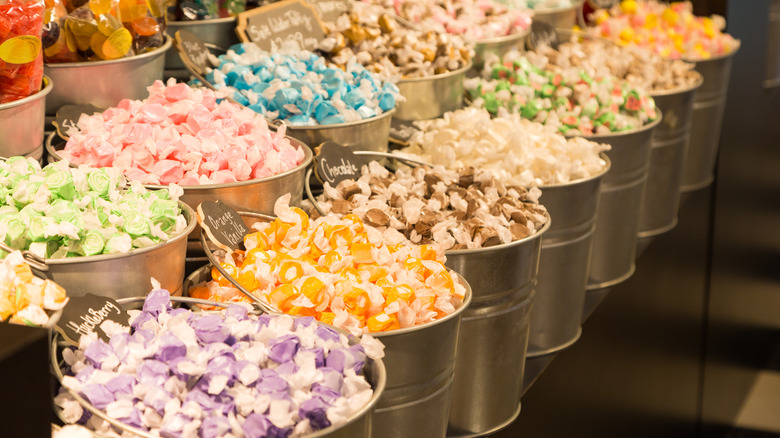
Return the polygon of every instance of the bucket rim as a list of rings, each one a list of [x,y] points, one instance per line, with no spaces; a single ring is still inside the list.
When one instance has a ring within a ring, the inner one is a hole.
[[[24,98],[1,104],[0,105],[0,112],[38,100],[43,99],[52,91],[53,87],[53,81],[49,77],[44,74],[42,80],[43,88],[31,95]]]
[[[479,51],[478,50],[486,48],[492,45],[496,45],[508,42],[518,41],[524,38],[529,35],[531,31],[530,25],[528,28],[523,30],[523,31],[502,36],[486,38],[474,41],[473,43],[475,46],[475,50]]]
[[[578,9],[582,6],[585,0],[574,0],[570,6],[562,7],[547,8],[531,9],[535,14],[533,18],[536,18],[536,14],[553,14],[565,11],[574,10],[576,11]]]
[[[57,259],[49,258],[44,258],[46,265],[51,266],[64,266],[113,260],[131,257],[157,250],[164,247],[171,245],[187,237],[195,228],[197,224],[197,220],[194,209],[179,199],[178,204],[184,213],[188,223],[186,228],[179,234],[166,241],[157,243],[157,244],[141,248],[137,248],[125,253],[119,253]]]
[[[465,75],[473,66],[473,59],[470,59],[464,66],[456,70],[454,70],[443,73],[425,77],[421,77],[401,79],[396,85],[398,86],[407,84],[425,82],[433,82],[437,80],[447,79],[456,76],[461,75]]]
[[[295,173],[304,171],[313,162],[313,153],[310,147],[302,141],[289,136],[285,136],[291,143],[296,144],[303,149],[305,155],[303,161],[294,168],[278,174],[266,177],[230,183],[218,184],[190,185],[179,185],[183,190],[193,192],[201,190],[209,190],[222,189],[246,186],[260,183],[264,183],[289,176]],[[63,160],[58,151],[52,143],[55,136],[57,136],[57,131],[53,131],[46,139],[45,146],[48,153],[58,161]],[[168,185],[152,184],[143,184],[145,188],[156,189],[166,188]],[[78,167],[74,164],[70,163],[74,167]]]
[[[167,26],[171,26],[192,27],[196,27],[197,25],[218,24],[232,22],[237,22],[237,16],[228,17],[214,18],[202,20],[175,20],[167,21],[166,30],[167,32]]]
[[[474,254],[482,254],[514,247],[516,246],[520,246],[541,237],[551,226],[552,222],[552,218],[548,211],[545,211],[546,222],[543,226],[533,234],[518,240],[502,244],[492,246],[469,249],[460,249],[454,250],[450,249],[445,251],[445,256],[462,256]],[[538,204],[542,206],[544,204]]]
[[[44,68],[63,70],[70,68],[76,68],[94,66],[103,66],[142,60],[163,55],[172,45],[172,39],[166,32],[163,45],[149,52],[122,58],[111,60],[95,61],[57,63],[44,63]]]
[[[691,85],[664,90],[652,91],[649,92],[649,95],[654,98],[659,97],[664,97],[673,95],[678,94],[684,94],[696,90],[702,86],[704,80],[702,74],[697,71],[692,69],[691,72],[695,74],[697,79],[695,83]]]
[[[297,131],[301,132],[306,131],[333,130],[344,128],[349,128],[360,125],[368,125],[379,121],[389,117],[396,112],[397,105],[389,111],[384,112],[380,115],[361,120],[336,124],[322,125],[293,125],[285,124],[287,131]],[[280,124],[269,120],[269,126],[274,126],[278,128]]]
[[[575,185],[592,181],[596,179],[602,178],[611,168],[611,160],[605,151],[599,153],[599,157],[606,162],[606,166],[598,174],[592,175],[586,178],[583,178],[563,183],[540,185],[536,186],[542,191],[542,198],[544,195],[544,190],[548,189],[569,187]]]
[[[603,134],[583,135],[574,135],[564,134],[564,136],[568,138],[581,137],[587,140],[598,142],[604,142],[609,139],[641,133],[652,130],[661,123],[663,116],[662,111],[656,107],[656,111],[658,112],[658,117],[651,122],[640,127],[628,130]],[[605,139],[603,141],[599,139]]]
[[[742,39],[735,39],[738,44],[728,53],[708,58],[703,58],[699,59],[682,57],[681,60],[695,64],[702,63],[721,61],[734,56],[741,48]]]

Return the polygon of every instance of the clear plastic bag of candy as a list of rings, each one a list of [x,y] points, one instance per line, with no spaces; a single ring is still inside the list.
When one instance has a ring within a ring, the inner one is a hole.
[[[123,27],[117,0],[92,0],[74,10],[66,17],[64,27],[66,42],[68,48],[77,52],[81,60],[88,60],[95,61],[116,59],[132,55],[132,37],[129,31]]]
[[[137,53],[142,53],[150,51],[160,47],[164,44],[165,38],[164,32],[165,28],[166,0],[119,0],[121,16],[124,27],[131,33],[133,50]]]
[[[77,51],[72,49],[75,45],[71,35],[71,44],[67,44],[67,35],[69,34],[65,29],[65,24],[68,11],[64,0],[45,0],[45,13],[42,40],[45,63],[75,62],[80,60]]]
[[[43,73],[43,57],[41,53],[41,36],[43,24],[44,4],[42,0],[0,0],[0,104],[22,99],[39,91],[42,83]]]

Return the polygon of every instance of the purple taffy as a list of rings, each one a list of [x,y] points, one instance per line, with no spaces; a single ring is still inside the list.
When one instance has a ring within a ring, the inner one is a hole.
[[[300,343],[299,337],[293,334],[288,334],[273,340],[269,343],[269,348],[268,357],[272,360],[278,363],[283,363],[291,360],[297,353]]]

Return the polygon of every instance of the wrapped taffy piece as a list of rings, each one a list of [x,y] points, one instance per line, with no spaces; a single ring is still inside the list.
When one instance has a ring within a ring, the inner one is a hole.
[[[53,312],[60,310],[66,305],[68,300],[64,289],[51,280],[35,277],[30,267],[24,260],[20,251],[14,251],[0,261],[0,323],[8,321],[12,323],[31,326],[43,326],[49,322]]]
[[[528,189],[518,186],[505,185],[490,171],[466,167],[456,170],[448,170],[441,166],[401,167],[393,173],[377,162],[373,161],[362,167],[362,176],[357,180],[344,180],[334,187],[325,181],[323,194],[315,200],[322,212],[340,215],[357,215],[366,223],[382,230],[389,228],[398,230],[414,243],[434,245],[441,250],[471,249],[509,243],[535,234],[547,221],[546,209],[537,202],[541,192],[535,187]],[[318,216],[318,211],[314,208],[312,217]]]
[[[444,266],[445,256],[430,245],[414,245],[393,227],[382,231],[365,223],[356,215],[347,215],[343,219],[331,214],[312,221],[302,209],[288,206],[289,194],[277,200],[274,211],[277,219],[271,222],[254,224],[255,232],[246,236],[244,242],[247,251],[237,251],[225,257],[222,267],[252,294],[269,302],[283,312],[294,315],[311,316],[354,334],[385,331],[425,324],[452,313],[463,304],[466,290],[453,273]],[[200,285],[189,291],[190,296],[215,300],[244,300],[243,296],[213,268],[211,281]]]

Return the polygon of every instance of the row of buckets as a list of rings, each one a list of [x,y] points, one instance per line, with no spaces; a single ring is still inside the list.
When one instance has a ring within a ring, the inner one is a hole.
[[[634,271],[637,242],[670,230],[676,223],[681,192],[696,190],[711,184],[733,56],[726,56],[696,63],[703,82],[689,89],[654,96],[663,118],[648,126],[623,133],[588,137],[612,146],[607,156],[610,168],[599,175],[572,183],[543,187],[541,200],[553,219],[536,234],[517,242],[484,249],[448,251],[446,264],[464,277],[471,288],[471,302],[454,314],[433,324],[377,335],[386,346],[387,386],[374,415],[372,437],[424,436],[429,437],[486,435],[508,425],[519,415],[525,358],[551,355],[573,344],[580,336],[582,311],[587,291],[606,289],[628,279]],[[44,118],[65,103],[90,103],[108,108],[123,98],[145,98],[146,86],[165,75],[166,56],[175,56],[168,41],[162,49],[136,57],[114,61],[46,66],[46,87],[30,98],[0,106],[0,156],[42,154]],[[248,205],[247,185],[233,188],[234,208],[270,213],[272,206]],[[299,174],[289,185],[271,190],[291,191],[301,200],[304,178]],[[228,191],[203,191],[202,195],[225,197]],[[213,21],[229,23],[232,36],[232,18]],[[215,41],[218,46],[227,47],[231,42]],[[171,271],[182,272],[183,267],[170,267]]]

